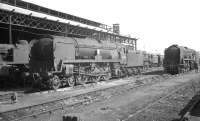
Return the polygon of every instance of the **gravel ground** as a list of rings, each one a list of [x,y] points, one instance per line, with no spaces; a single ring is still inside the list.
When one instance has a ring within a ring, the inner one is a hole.
[[[82,105],[77,105],[69,107],[65,107],[64,103],[63,108],[64,109],[53,112],[33,116],[29,121],[62,121],[62,115],[73,115],[79,117],[81,121],[123,121],[121,120],[128,121],[170,121],[174,120],[178,118],[178,113],[186,104],[191,98],[194,94],[195,91],[199,89],[198,85],[199,85],[198,81],[200,80],[200,74],[192,72],[193,73],[186,73],[188,74],[170,76],[165,74],[156,75],[152,75],[147,78],[141,79],[139,78],[134,81],[134,83],[128,83],[122,86],[111,88],[105,91],[100,91],[96,92],[91,95],[86,95],[82,97],[88,101],[81,104]],[[175,90],[179,89],[182,85],[184,87],[163,99],[162,98]],[[126,81],[132,81],[130,80],[134,78],[130,78]],[[123,78],[120,82],[125,81]],[[81,99],[73,99],[76,100],[81,100],[82,96]],[[161,100],[158,102],[156,101]]]
[[[179,113],[187,104],[197,92],[199,89],[200,91],[200,84],[199,82],[200,80],[192,80],[192,81],[179,90],[173,94],[167,97],[166,98],[161,100],[157,103],[153,105],[146,110],[142,112],[133,118],[130,118],[129,121],[137,120],[138,121],[178,121],[178,120],[180,117]]]
[[[94,93],[99,92],[101,92],[98,90],[110,90],[114,89],[115,91],[120,89],[124,89],[123,87],[127,85],[129,86],[130,85],[134,85],[134,87],[138,85],[144,85],[144,83],[151,83],[157,81],[155,80],[151,80],[155,78],[155,75],[144,75],[146,76],[131,77],[124,79],[119,79],[115,81],[107,82],[103,82],[92,86],[88,86],[83,88],[73,88],[66,90],[58,92],[49,92],[41,93],[26,95],[23,96],[18,98],[18,102],[14,104],[9,103],[4,103],[0,104],[0,113],[3,112],[16,109],[40,104],[52,101],[59,99],[63,99],[66,98],[70,99],[69,101],[65,100],[65,104],[70,104],[67,102],[74,102],[74,100],[80,101],[79,97],[83,98],[86,97],[86,98],[90,96],[91,95],[97,95]],[[90,95],[87,93],[91,93]],[[131,86],[132,89],[133,86]],[[121,88],[118,87],[120,86]],[[77,99],[77,95],[78,97]],[[75,96],[75,100],[74,98]]]
[[[112,84],[116,85],[117,86],[104,90],[100,91],[92,92],[91,93],[86,95],[86,94],[76,97],[71,97],[71,98],[67,100],[63,100],[60,102],[50,104],[46,105],[43,104],[43,105],[35,107],[34,110],[33,110],[29,108],[27,110],[23,111],[23,110],[15,112],[11,112],[7,114],[1,113],[0,112],[0,117],[3,117],[3,119],[8,120],[15,118],[15,119],[25,115],[30,115],[30,113],[34,114],[31,118],[31,121],[33,117],[37,117],[36,119],[40,120],[40,119],[46,115],[46,119],[45,117],[44,120],[48,120],[47,117],[49,117],[49,116],[45,114],[49,114],[48,113],[40,115],[35,115],[33,112],[38,113],[42,111],[46,111],[48,109],[56,108],[56,105],[59,105],[58,106],[62,104],[64,107],[72,103],[84,102],[78,105],[87,105],[94,102],[98,102],[99,101],[108,99],[114,96],[120,95],[129,91],[129,90],[136,89],[136,90],[138,89],[157,82],[162,81],[158,78],[161,78],[161,76],[152,75],[149,75],[145,76],[139,76],[136,81],[135,78],[131,77],[127,80],[128,79],[121,79]],[[74,106],[69,106],[66,108],[65,109],[77,107],[77,105]],[[57,110],[52,114],[54,114],[60,111],[61,110]],[[125,82],[125,84],[121,86],[121,82]],[[60,118],[61,116],[57,118],[56,121],[60,120]],[[168,77],[167,75],[163,75],[162,77]],[[51,115],[51,119],[55,117]],[[61,114],[65,114],[62,112],[58,113]],[[25,118],[24,121],[28,119],[26,118]],[[129,82],[131,83],[126,83]],[[21,103],[23,103],[22,101]],[[18,105],[20,105],[19,103]],[[5,109],[5,106],[4,107]],[[30,118],[29,119],[30,121]]]
[[[184,107],[194,94],[194,85],[198,85],[192,81],[199,81],[200,74],[191,73],[169,79],[162,79],[157,83],[140,88],[136,89],[135,88],[119,95],[111,97],[111,98],[97,102],[87,105],[83,105],[76,108],[76,107],[70,110],[67,110],[66,115],[75,115],[84,121],[123,121],[121,120],[128,121],[171,121],[179,118],[178,114],[180,110]],[[162,100],[156,103],[155,102],[164,97],[170,93],[175,90],[181,87],[184,86],[178,91]],[[152,102],[154,105],[151,106]],[[199,88],[195,88],[196,90]],[[150,107],[146,109],[146,107]]]

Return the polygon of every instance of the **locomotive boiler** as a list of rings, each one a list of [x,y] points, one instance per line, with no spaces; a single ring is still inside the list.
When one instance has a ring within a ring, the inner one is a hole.
[[[172,74],[176,74],[184,71],[188,71],[194,69],[194,61],[195,63],[197,58],[196,53],[197,52],[192,49],[190,49],[186,47],[175,45],[173,45],[171,46],[166,49],[165,48],[164,57],[164,67],[165,71]]]

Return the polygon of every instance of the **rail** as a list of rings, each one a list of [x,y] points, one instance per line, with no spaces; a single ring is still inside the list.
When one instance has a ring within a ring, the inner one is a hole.
[[[68,109],[74,106],[77,106],[82,105],[95,100],[96,101],[97,101],[101,98],[95,98],[98,97],[100,95],[101,97],[101,93],[102,91],[106,91],[109,89],[115,88],[117,89],[122,86],[126,86],[132,84],[134,84],[134,88],[135,87],[141,86],[146,83],[144,83],[135,85],[135,82],[133,81],[127,81],[129,82],[118,84],[120,85],[115,85],[111,84],[110,86],[107,86],[103,88],[92,89],[94,90],[90,91],[89,90],[83,93],[81,93],[74,95],[68,96],[64,96],[60,98],[49,100],[47,101],[49,102],[41,102],[38,104],[33,105],[20,108],[13,110],[8,111],[0,112],[0,116],[7,116],[7,119],[10,121],[21,121],[29,119],[27,118],[32,118],[37,119],[35,118],[40,118],[40,115],[45,115],[43,114],[50,115],[49,117],[52,117],[53,113],[54,115],[56,111],[60,111],[62,112],[66,110],[64,109]],[[123,88],[126,90],[131,90],[128,88]],[[114,93],[117,94],[121,94],[119,93]],[[133,88],[131,87],[130,87],[131,89]],[[22,113],[24,115],[21,115]],[[14,117],[11,116],[13,115]],[[123,92],[122,90],[121,92]],[[18,115],[19,113],[20,115]],[[91,85],[92,87],[92,84]]]
[[[134,84],[134,80],[133,82],[131,81],[132,82],[123,83],[119,85],[112,85],[104,88],[96,89],[87,92],[83,94],[79,94],[74,96],[66,96],[61,98],[55,99],[51,101],[46,102],[42,102],[39,104],[37,104],[25,107],[20,108],[13,110],[2,112],[1,111],[0,115],[7,115],[9,121],[20,121],[27,120],[27,118],[36,118],[40,116],[40,115],[47,114],[51,115],[53,114],[52,112],[58,111],[60,110],[65,111],[63,110],[67,107],[71,108],[69,107],[77,106],[85,104],[88,104],[86,103],[94,100],[96,101],[100,100],[96,98],[97,94],[100,92],[108,90],[108,89],[117,88],[120,86],[125,86],[128,84]],[[28,114],[23,116],[15,117],[8,117],[14,114],[16,116],[16,114],[23,114],[23,112]],[[72,98],[79,99],[78,101],[73,101],[69,103],[66,104],[69,98],[70,101],[74,99]],[[90,95],[94,97],[90,98],[89,99],[88,96],[90,97]],[[29,110],[32,113],[28,113]],[[36,112],[37,113],[33,113],[32,111]],[[142,85],[137,85],[140,86]],[[86,96],[87,98],[85,98]],[[96,95],[93,95],[94,94]]]

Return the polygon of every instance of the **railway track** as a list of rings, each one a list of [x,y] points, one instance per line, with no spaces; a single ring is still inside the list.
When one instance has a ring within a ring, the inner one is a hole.
[[[89,87],[94,85],[92,83],[88,83],[86,84],[79,84],[73,87],[67,87],[61,88],[54,90],[43,90],[37,89],[30,87],[26,88],[24,87],[18,88],[20,87],[16,88],[12,88],[10,89],[3,87],[6,89],[1,89],[0,92],[0,103],[5,98],[9,98],[9,96],[13,94],[15,91],[18,95],[18,97],[21,97],[25,95],[43,94],[46,93],[57,92],[64,91],[76,88],[77,89],[79,89]],[[152,68],[144,71],[140,73],[143,75],[150,73],[152,73],[152,71],[155,75],[156,72],[162,72],[163,70],[163,68],[161,67],[155,67],[157,68]],[[111,79],[106,81],[106,82],[110,82],[118,80],[119,78],[115,79]],[[121,77],[124,79],[126,79],[126,77]],[[134,76],[132,75],[128,77]]]
[[[20,90],[22,91],[10,91],[7,93],[8,92],[1,94],[0,92],[0,102],[2,102],[10,100],[11,95],[16,92],[18,97],[20,98],[24,96],[25,95],[37,95],[51,93],[66,91],[73,89],[80,89],[94,86],[94,83],[89,83],[87,84],[81,85],[77,85],[73,87],[68,87],[62,88],[55,90],[46,90],[42,91],[40,90],[36,90],[29,88],[25,89],[27,88]],[[144,74],[143,75],[149,74],[150,76],[150,74],[161,73],[162,75],[163,71],[162,73],[163,69],[160,67],[158,68],[153,68],[145,71],[140,74]],[[117,80],[119,79],[113,79],[106,81],[107,82],[112,82]],[[122,78],[125,79],[127,79],[127,77]],[[102,82],[97,82],[100,83]]]
[[[128,117],[122,120],[123,121],[131,121],[135,118],[133,117],[140,116],[138,115],[144,112],[155,105],[160,103],[161,102],[165,100],[176,93],[180,91],[186,87],[191,85],[191,83],[188,84],[187,82],[181,85],[181,86],[176,88],[173,90],[172,90],[168,93],[160,97],[155,101],[152,101],[154,102],[147,104],[149,105],[146,105],[142,108],[135,111],[135,112],[131,114],[130,113]]]
[[[95,102],[103,99],[110,98],[109,96],[107,97],[101,94],[105,91],[111,90],[112,93],[111,96],[118,95],[138,87],[152,83],[156,83],[156,79],[158,81],[159,76],[155,77],[151,77],[152,81],[148,81],[145,83],[144,84],[145,80],[138,80],[134,82],[129,82],[121,85],[117,85],[113,87],[103,88],[105,89],[100,89],[90,92],[86,92],[88,93],[78,95],[71,97],[64,97],[43,103],[26,107],[21,108],[14,110],[3,112],[0,113],[0,117],[2,118],[0,121],[25,121],[33,119],[39,118],[43,115],[52,115],[56,113],[54,112],[62,112],[64,116],[64,111],[65,113],[66,109],[73,108],[74,106],[85,105],[95,101]],[[123,85],[125,88],[118,89],[118,87],[122,87]],[[163,76],[164,78],[166,77],[164,76]]]

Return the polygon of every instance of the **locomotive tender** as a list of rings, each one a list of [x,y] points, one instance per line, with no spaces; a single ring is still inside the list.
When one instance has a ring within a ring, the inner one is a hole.
[[[194,69],[194,63],[199,63],[199,53],[192,49],[185,47],[176,45],[173,45],[169,46],[169,47],[165,49],[164,54],[164,63],[163,65],[166,72],[173,74],[175,74],[187,71]]]

